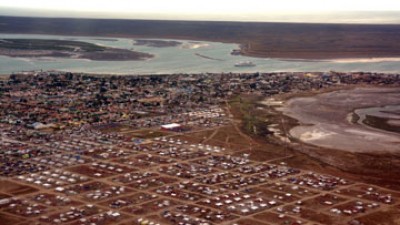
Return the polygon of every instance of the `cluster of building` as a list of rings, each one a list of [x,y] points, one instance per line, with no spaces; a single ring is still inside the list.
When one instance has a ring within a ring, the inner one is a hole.
[[[51,129],[88,124],[109,125],[115,123],[121,123],[139,128],[159,126],[167,124],[176,123],[190,127],[203,126],[210,127],[220,124],[224,124],[224,112],[217,106],[231,96],[242,93],[256,92],[266,96],[287,92],[305,91],[333,85],[362,83],[373,84],[398,84],[400,74],[354,73],[278,73],[224,74],[187,74],[163,75],[131,76],[99,76],[84,74],[77,74],[58,72],[39,72],[30,74],[12,74],[8,80],[0,80],[0,120],[5,123],[17,124],[36,129]]]
[[[33,225],[52,224],[81,225],[148,225],[153,224],[212,225],[217,224],[226,225],[317,224],[335,224],[362,223],[364,216],[381,210],[386,207],[399,207],[400,193],[383,188],[351,181],[338,177],[293,168],[280,163],[274,158],[263,161],[251,157],[252,152],[191,140],[192,132],[221,129],[232,120],[223,108],[227,98],[239,93],[256,92],[266,96],[284,92],[315,89],[332,85],[359,83],[396,84],[400,75],[362,74],[356,73],[344,74],[332,73],[207,74],[189,75],[105,77],[66,73],[39,73],[31,76],[13,75],[6,81],[0,81],[0,177],[5,178],[0,180],[0,215],[3,224]]]
[[[118,135],[105,134],[109,139],[103,139],[104,143],[98,142],[87,134],[79,137],[83,130],[69,131],[71,135],[41,144],[33,144],[31,140],[25,138],[27,132],[18,132],[21,137],[9,140],[12,128],[8,125],[1,128],[7,135],[8,141],[4,145],[9,147],[8,152],[17,151],[33,146],[54,149],[57,153],[52,157],[46,154],[34,154],[29,158],[24,158],[20,155],[14,156],[23,161],[28,161],[35,165],[47,165],[47,170],[11,176],[8,181],[20,187],[28,186],[34,188],[33,192],[20,196],[1,195],[0,187],[0,212],[16,218],[24,216],[34,224],[83,224],[98,225],[117,224],[121,225],[136,224],[140,225],[159,224],[192,224],[196,225],[213,224],[259,224],[264,225],[267,217],[270,224],[326,224],[333,221],[355,222],[369,213],[380,211],[383,206],[397,205],[400,193],[382,188],[354,182],[341,178],[298,169],[270,162],[258,162],[249,158],[249,154],[240,153],[219,147],[190,142],[177,137],[166,137],[150,138],[144,143],[130,145],[131,139],[125,139]],[[107,151],[108,157],[100,157],[96,154],[87,154],[92,149],[98,149],[100,155]],[[14,139],[25,139],[25,142],[18,141]]]

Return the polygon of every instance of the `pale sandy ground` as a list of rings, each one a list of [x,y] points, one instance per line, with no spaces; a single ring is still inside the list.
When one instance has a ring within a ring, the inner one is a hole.
[[[398,57],[384,57],[380,58],[353,58],[343,59],[339,59],[327,60],[329,61],[339,63],[362,63],[383,62],[388,62],[386,61],[393,62],[399,62],[400,60],[400,58]]]
[[[210,45],[208,43],[194,42],[188,42],[190,43],[186,43],[182,45],[181,44],[181,48],[188,49],[197,49],[207,47]]]
[[[398,126],[400,126],[400,120],[388,120],[387,123],[391,125]]]
[[[286,102],[281,109],[285,114],[298,120],[302,125],[296,127],[290,130],[290,135],[304,142],[322,147],[338,149],[354,152],[400,152],[400,135],[371,128],[349,122],[347,118],[349,113],[353,112],[354,109],[380,106],[400,104],[400,88],[359,88],[351,90],[344,90],[321,94],[312,97],[294,98]]]

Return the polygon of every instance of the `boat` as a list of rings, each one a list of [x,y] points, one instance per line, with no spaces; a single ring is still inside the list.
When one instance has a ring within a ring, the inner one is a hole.
[[[235,64],[235,67],[253,67],[257,65],[250,61],[241,61],[243,62],[239,62]]]

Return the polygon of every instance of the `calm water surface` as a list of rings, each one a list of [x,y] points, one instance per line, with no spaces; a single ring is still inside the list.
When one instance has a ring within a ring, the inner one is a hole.
[[[284,71],[288,72],[297,71],[341,71],[345,72],[352,71],[362,71],[396,73],[400,73],[400,58],[388,59],[376,61],[372,60],[366,60],[360,61],[356,60],[340,61],[286,61],[275,59],[267,59],[239,56],[234,56],[230,54],[231,50],[239,48],[237,44],[231,44],[212,42],[194,42],[182,40],[182,46],[160,48],[144,46],[134,46],[134,39],[117,39],[105,38],[106,40],[98,40],[99,37],[81,37],[42,35],[6,34],[0,34],[0,38],[11,38],[72,40],[88,42],[111,47],[130,49],[153,54],[155,57],[146,61],[93,61],[82,59],[40,58],[33,59],[23,58],[13,58],[4,56],[0,56],[0,74],[9,74],[13,72],[35,70],[56,70],[77,72],[100,73],[127,74],[150,74],[183,73],[222,72],[269,72]],[[254,67],[236,67],[233,65],[241,61],[251,61],[257,65]],[[195,54],[199,54],[219,60],[213,60],[200,57]]]

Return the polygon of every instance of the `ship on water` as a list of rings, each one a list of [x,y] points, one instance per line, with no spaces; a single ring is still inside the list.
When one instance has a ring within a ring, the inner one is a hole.
[[[241,61],[243,62],[239,62],[235,64],[235,67],[253,67],[257,65],[250,61]]]

